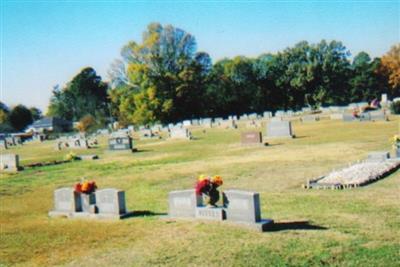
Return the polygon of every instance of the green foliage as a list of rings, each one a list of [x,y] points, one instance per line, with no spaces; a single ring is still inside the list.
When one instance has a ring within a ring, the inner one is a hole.
[[[196,53],[196,42],[193,36],[180,29],[170,25],[164,26],[154,22],[148,26],[147,30],[143,35],[142,43],[130,42],[121,50],[122,60],[117,60],[112,66],[110,73],[113,89],[110,94],[112,103],[112,114],[117,115],[121,124],[134,123],[140,123],[145,124],[157,121],[165,122],[178,120],[194,116],[200,116],[203,111],[203,104],[202,97],[205,92],[203,84],[211,67],[210,57],[205,53]]]
[[[102,81],[100,76],[97,75],[94,69],[89,67],[85,68],[78,74],[62,89],[57,86],[54,88],[53,93],[48,110],[48,115],[59,117],[68,120],[76,121],[88,114],[95,116],[98,115],[105,117],[109,115],[108,106],[107,84]]]
[[[32,119],[35,121],[40,119],[44,116],[42,116],[42,111],[39,109],[35,107],[32,107],[29,109],[32,115]]]
[[[390,109],[391,107],[391,112],[394,114],[400,114],[400,101],[396,101],[392,103]]]
[[[31,111],[23,105],[18,105],[13,108],[9,114],[8,119],[11,126],[17,131],[21,131],[27,126],[33,122]]]

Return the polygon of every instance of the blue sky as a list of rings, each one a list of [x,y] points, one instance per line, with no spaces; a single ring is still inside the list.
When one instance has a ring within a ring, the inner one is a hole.
[[[232,57],[237,55],[254,56],[267,52],[276,52],[303,40],[313,43],[322,39],[342,41],[353,55],[364,50],[373,57],[380,56],[389,50],[392,45],[400,41],[400,0],[394,1],[203,1],[29,1],[1,0],[1,101],[9,105],[22,104],[46,109],[54,85],[58,84],[62,85],[68,81],[84,67],[91,66],[107,81],[106,74],[111,62],[118,57],[121,47],[130,40],[140,41],[142,33],[150,22],[159,22],[163,24],[170,24],[188,31],[196,37],[199,50],[209,52],[214,62],[224,57]]]

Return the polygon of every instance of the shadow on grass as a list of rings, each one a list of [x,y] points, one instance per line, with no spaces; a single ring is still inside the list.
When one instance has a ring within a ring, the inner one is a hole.
[[[307,221],[293,221],[289,222],[276,222],[267,230],[270,231],[275,231],[294,230],[327,230],[328,228],[322,226],[314,225],[311,224]]]
[[[137,149],[133,152],[136,153],[150,152],[154,150],[146,149]]]
[[[294,138],[297,139],[309,138],[309,136],[301,136],[295,135]]]
[[[166,213],[162,213],[154,212],[146,210],[142,210],[140,211],[133,211],[129,217],[140,217],[157,216],[164,216],[168,214]]]

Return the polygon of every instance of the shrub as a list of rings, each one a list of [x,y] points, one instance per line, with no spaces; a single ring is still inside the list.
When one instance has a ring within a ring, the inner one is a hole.
[[[396,101],[392,103],[391,106],[391,112],[394,114],[400,114],[400,101]]]

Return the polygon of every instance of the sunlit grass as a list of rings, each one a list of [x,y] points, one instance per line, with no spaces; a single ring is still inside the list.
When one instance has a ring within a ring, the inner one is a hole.
[[[0,265],[30,265],[130,266],[157,265],[182,266],[188,265],[207,266],[317,266],[326,264],[340,266],[396,266],[400,244],[399,172],[364,188],[338,191],[326,190],[302,190],[301,184],[310,179],[365,157],[370,150],[390,150],[389,138],[398,131],[399,119],[394,117],[390,122],[378,122],[348,123],[325,120],[314,123],[294,122],[293,126],[297,139],[270,140],[270,147],[246,147],[239,144],[241,130],[207,129],[205,133],[200,129],[192,130],[196,139],[192,141],[153,140],[137,141],[138,153],[107,152],[106,138],[100,138],[100,147],[86,151],[74,150],[78,154],[97,154],[101,159],[93,161],[80,161],[45,167],[28,168],[17,174],[2,174],[0,188],[1,199],[0,212],[1,233],[0,252]],[[115,187],[126,191],[127,205],[130,210],[147,210],[157,213],[167,213],[167,196],[169,191],[193,187],[196,176],[201,173],[220,174],[225,179],[223,188],[239,188],[260,192],[263,216],[290,225],[304,221],[326,229],[301,230],[288,227],[275,232],[257,233],[232,225],[204,222],[170,221],[153,216],[133,218],[118,222],[57,219],[49,219],[46,214],[53,207],[53,192],[56,187],[70,186],[81,178],[95,179],[100,188]],[[7,152],[20,154],[22,166],[34,162],[45,162],[62,159],[69,151],[55,151],[55,142],[44,142],[11,149]]]

